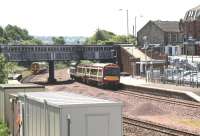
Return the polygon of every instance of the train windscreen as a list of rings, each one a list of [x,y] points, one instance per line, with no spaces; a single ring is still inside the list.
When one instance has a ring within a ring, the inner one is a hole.
[[[120,74],[120,69],[118,68],[108,68],[104,70],[104,75],[107,76],[119,76]]]

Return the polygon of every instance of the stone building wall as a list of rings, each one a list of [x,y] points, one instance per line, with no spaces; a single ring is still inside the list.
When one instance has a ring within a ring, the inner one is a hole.
[[[138,44],[141,46],[145,45],[144,44],[144,42],[143,37],[146,36],[147,36],[147,44],[159,44],[163,45],[164,43],[164,32],[157,26],[151,21],[148,22],[150,23],[148,23],[138,32],[137,36],[138,40]]]

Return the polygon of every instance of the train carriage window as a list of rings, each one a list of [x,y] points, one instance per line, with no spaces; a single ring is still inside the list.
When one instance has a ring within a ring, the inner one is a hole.
[[[83,68],[81,67],[79,68],[78,69],[78,73],[83,73]]]
[[[90,68],[86,68],[86,74],[89,75],[90,73]]]
[[[83,73],[84,72],[84,68],[82,66],[80,69],[80,73]]]
[[[99,70],[95,69],[91,69],[91,75],[97,75],[97,71]]]
[[[103,75],[102,70],[103,69],[99,69],[98,74],[99,78],[100,77]]]
[[[77,73],[81,73],[81,68],[78,67],[77,71],[79,72]]]

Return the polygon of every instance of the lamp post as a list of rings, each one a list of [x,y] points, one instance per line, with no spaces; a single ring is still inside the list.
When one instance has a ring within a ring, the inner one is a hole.
[[[145,71],[146,83],[147,81],[147,36],[143,36],[144,43],[145,55]]]
[[[137,34],[137,25],[136,24],[137,20],[137,16],[135,16],[135,38]]]
[[[126,11],[126,21],[127,33],[127,37],[129,34],[129,13],[127,8]],[[125,9],[119,9],[119,11],[123,11]]]
[[[142,17],[144,16],[142,15],[138,16],[135,16],[135,18],[134,22],[135,20],[134,24],[135,22],[134,33],[135,38],[137,35],[137,17],[143,18]]]

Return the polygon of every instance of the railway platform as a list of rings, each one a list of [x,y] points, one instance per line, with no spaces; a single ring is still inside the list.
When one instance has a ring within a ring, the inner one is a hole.
[[[176,94],[176,95],[185,96],[194,100],[195,101],[200,102],[200,88],[195,88],[187,86],[179,86],[171,84],[164,84],[158,83],[146,82],[145,78],[137,77],[133,77],[130,76],[126,77],[120,77],[120,83],[124,85],[133,86],[137,88],[142,88],[144,90],[154,90],[159,91],[163,93]]]

